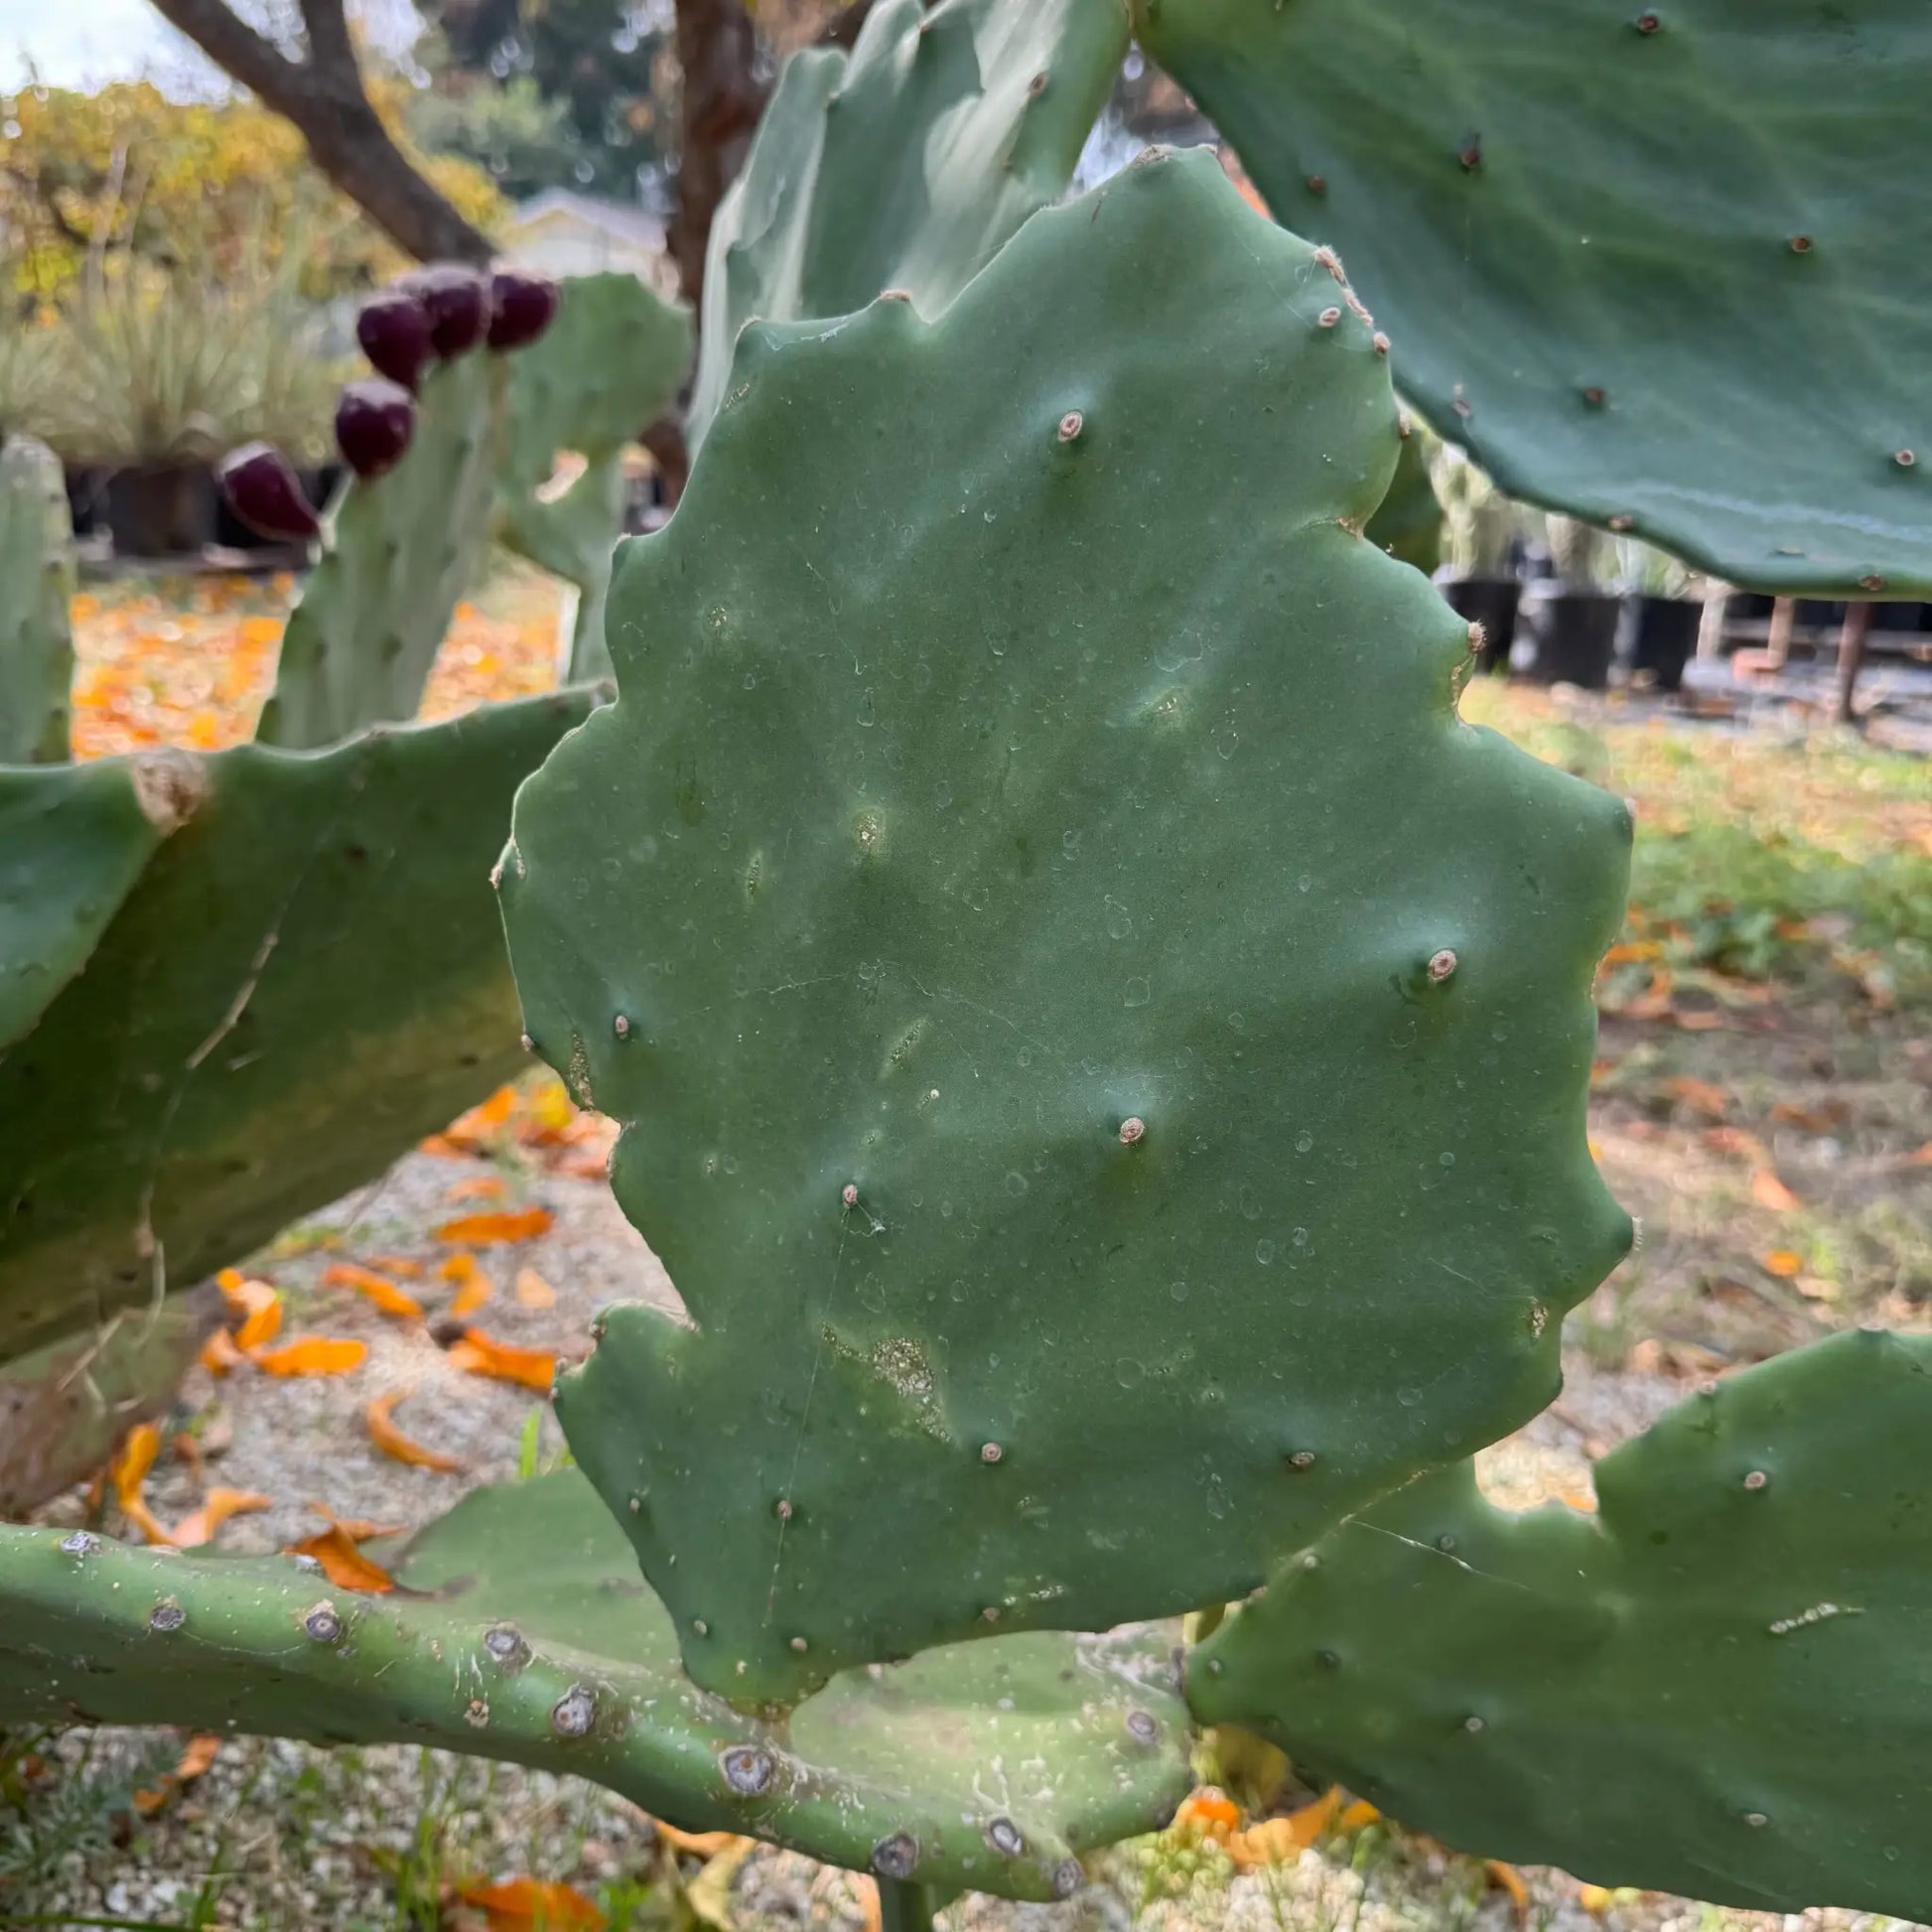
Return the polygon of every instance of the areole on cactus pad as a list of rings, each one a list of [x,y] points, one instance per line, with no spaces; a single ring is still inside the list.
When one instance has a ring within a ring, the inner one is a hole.
[[[1506,1433],[1553,1393],[1559,1318],[1622,1254],[1630,1230],[1596,1179],[1583,1137],[1591,970],[1619,917],[1630,828],[1623,806],[1454,718],[1467,634],[1421,578],[1361,540],[1401,441],[1380,343],[1328,259],[1251,212],[1208,155],[1152,158],[1072,206],[1035,216],[934,323],[890,298],[837,325],[753,326],[676,518],[621,553],[610,630],[621,692],[520,791],[500,888],[527,1032],[585,1101],[623,1122],[613,1184],[688,1302],[694,1328],[624,1308],[557,1400],[575,1453],[631,1536],[699,1683],[736,1698],[793,1700],[843,1666],[1017,1627],[1095,1628],[1241,1594],[1278,1557],[1400,1480]]]

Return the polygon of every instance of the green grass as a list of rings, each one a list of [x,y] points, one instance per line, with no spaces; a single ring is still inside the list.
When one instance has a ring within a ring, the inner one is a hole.
[[[1659,963],[1902,1009],[1932,1007],[1932,760],[1872,749],[1845,734],[1801,740],[1680,723],[1618,723],[1614,704],[1592,706],[1588,729],[1570,718],[1544,693],[1479,679],[1463,695],[1464,718],[1497,729],[1535,755],[1629,798],[1636,818],[1628,938],[1658,941]]]

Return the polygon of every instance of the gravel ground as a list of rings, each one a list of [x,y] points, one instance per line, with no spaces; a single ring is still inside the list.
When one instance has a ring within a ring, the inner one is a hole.
[[[184,1743],[175,1732],[75,1731],[42,1745],[23,1811],[0,1810],[0,1923],[309,1928],[480,1928],[488,1921],[455,1897],[466,1880],[526,1874],[567,1880],[601,1904],[612,1928],[665,1924],[687,1932],[707,1916],[737,1928],[863,1927],[871,1885],[793,1854],[759,1848],[733,1869],[672,1853],[633,1805],[580,1781],[398,1746],[327,1752],[279,1740],[227,1739],[207,1773],[148,1814],[133,1794],[157,1790]],[[495,1293],[471,1320],[502,1341],[580,1355],[596,1309],[628,1298],[679,1308],[668,1278],[600,1182],[537,1164],[504,1139],[495,1164],[418,1152],[372,1188],[292,1233],[252,1270],[284,1291],[287,1337],[312,1332],[366,1340],[370,1358],[350,1375],[275,1381],[245,1366],[219,1381],[197,1369],[177,1411],[206,1447],[206,1474],[166,1454],[148,1485],[148,1502],[170,1524],[199,1505],[205,1482],[266,1492],[274,1506],[228,1522],[217,1540],[233,1551],[272,1551],[323,1527],[312,1502],[343,1516],[413,1527],[444,1511],[471,1483],[510,1479],[527,1460],[532,1417],[539,1462],[562,1450],[548,1408],[533,1392],[457,1371],[434,1336],[451,1289],[434,1271],[450,1250],[429,1232],[456,1213],[542,1205],[556,1220],[538,1239],[479,1251]],[[1095,1863],[1093,1885],[1068,1903],[1033,1908],[970,1895],[947,1913],[948,1932],[1387,1932],[1424,1925],[1508,1932],[1516,1913],[1477,1863],[1374,1826],[1269,1872],[1238,1874],[1212,1855],[1195,1860],[1165,1840],[1117,1849]],[[1683,1390],[1660,1375],[1597,1372],[1579,1354],[1556,1408],[1480,1459],[1485,1489],[1511,1507],[1587,1489],[1589,1459],[1654,1420]],[[1613,1932],[1854,1926],[1859,1914],[1818,1912],[1783,1920],[1630,1894],[1593,1917],[1564,1873],[1530,1871],[1528,1924],[1574,1932],[1608,1922]],[[385,1270],[387,1256],[421,1265],[419,1277],[391,1270],[427,1307],[428,1326],[387,1318],[352,1289],[323,1285],[326,1268],[345,1259]],[[405,1387],[395,1420],[422,1445],[465,1458],[461,1476],[406,1466],[372,1448],[362,1418],[369,1399]],[[514,1285],[527,1268],[555,1293],[550,1307],[524,1306]],[[500,1176],[503,1198],[453,1200],[453,1189]],[[80,1521],[87,1503],[78,1491],[44,1512],[48,1521]]]

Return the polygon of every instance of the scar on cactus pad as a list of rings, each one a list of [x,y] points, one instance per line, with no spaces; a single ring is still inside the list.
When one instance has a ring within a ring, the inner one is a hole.
[[[1036,215],[934,322],[888,300],[839,325],[753,325],[676,519],[621,553],[609,632],[621,690],[520,791],[499,888],[528,1035],[586,1101],[621,1121],[615,1191],[678,1283],[695,1326],[623,1307],[557,1400],[573,1451],[630,1536],[700,1684],[739,1699],[791,1701],[843,1666],[1017,1627],[1097,1628],[1242,1595],[1279,1556],[1410,1476],[1506,1434],[1555,1392],[1558,1320],[1623,1254],[1630,1234],[1585,1148],[1590,972],[1620,917],[1630,828],[1622,805],[1454,718],[1450,687],[1467,635],[1423,579],[1361,540],[1400,444],[1387,366],[1362,316],[1321,328],[1336,279],[1311,248],[1251,212],[1208,155],[1151,158],[1069,207]]]

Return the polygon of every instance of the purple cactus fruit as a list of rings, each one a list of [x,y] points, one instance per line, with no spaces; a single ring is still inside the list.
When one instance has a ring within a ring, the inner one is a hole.
[[[337,439],[343,458],[356,477],[365,481],[379,477],[397,465],[409,447],[414,433],[415,411],[413,399],[406,388],[383,377],[359,379],[346,385],[338,404],[335,421]]]
[[[222,459],[216,475],[224,495],[237,518],[266,539],[290,541],[312,539],[320,533],[317,513],[306,497],[296,474],[283,452],[261,440],[237,448]]]
[[[414,300],[426,314],[435,353],[446,361],[463,355],[483,342],[489,324],[489,285],[478,271],[458,263],[428,265],[402,277],[392,286]]]
[[[420,302],[403,290],[393,289],[380,292],[363,305],[357,316],[356,334],[365,356],[378,373],[412,392],[416,390],[424,367],[435,355],[430,319]]]
[[[515,270],[498,270],[491,279],[491,313],[487,336],[488,346],[493,350],[506,351],[521,348],[536,341],[549,327],[558,309],[558,290],[550,279]]]

